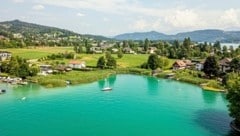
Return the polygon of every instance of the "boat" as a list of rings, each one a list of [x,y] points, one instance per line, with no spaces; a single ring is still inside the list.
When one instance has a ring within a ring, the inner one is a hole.
[[[22,97],[21,100],[24,100],[22,101],[26,100],[26,97]]]
[[[109,87],[106,87],[101,90],[103,91],[111,91],[113,89]]]
[[[0,94],[6,93],[6,90],[2,89],[1,91],[0,89]]]
[[[111,91],[112,89],[109,85],[109,81],[108,83],[107,79],[105,79],[107,83],[107,86],[102,89],[102,91]]]

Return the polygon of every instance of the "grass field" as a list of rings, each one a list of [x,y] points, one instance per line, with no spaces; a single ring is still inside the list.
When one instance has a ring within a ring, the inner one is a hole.
[[[73,51],[73,47],[40,47],[38,48],[32,48],[26,49],[28,48],[21,49],[17,48],[16,50],[16,48],[6,49],[1,49],[1,51],[8,51],[12,53],[14,55],[12,56],[17,56],[27,59],[38,59],[54,53],[62,53],[67,52],[65,51],[71,52]]]
[[[32,48],[26,49],[27,48],[21,49],[2,49],[2,50],[11,52],[14,55],[12,56],[17,56],[28,59],[38,59],[44,57],[45,57],[54,53],[57,54],[55,53],[73,52],[73,47],[40,47],[36,48]],[[112,56],[116,58],[118,67],[121,68],[137,67],[147,61],[149,54],[136,54],[138,55],[130,54],[124,54],[124,56],[120,59],[118,59],[116,54],[112,54],[114,55]],[[77,57],[78,60],[85,61],[88,67],[89,66],[96,66],[97,61],[99,57],[105,55],[103,54],[78,54]],[[64,62],[67,64],[69,60],[63,59],[65,60],[53,60],[55,61]],[[170,68],[175,60],[170,60],[169,66]]]

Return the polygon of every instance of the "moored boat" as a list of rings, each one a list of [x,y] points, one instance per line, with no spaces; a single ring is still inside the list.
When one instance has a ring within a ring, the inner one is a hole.
[[[109,87],[106,87],[101,90],[103,91],[111,91],[113,89]]]

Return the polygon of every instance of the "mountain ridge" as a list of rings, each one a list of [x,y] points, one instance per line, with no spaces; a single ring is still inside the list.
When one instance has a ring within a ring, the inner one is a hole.
[[[122,33],[124,34],[116,35],[114,38],[118,40],[143,40],[147,38],[150,40],[182,40],[187,37],[190,37],[193,41],[202,42],[206,42],[204,41],[211,42],[219,41],[226,42],[240,42],[240,31],[226,31],[218,29],[205,29],[203,30],[198,30],[187,32],[183,32],[171,35],[169,35],[162,33],[154,31],[144,32]]]

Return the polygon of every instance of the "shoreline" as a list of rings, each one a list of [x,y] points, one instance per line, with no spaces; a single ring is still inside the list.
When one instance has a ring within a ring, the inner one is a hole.
[[[120,69],[111,69],[103,70],[87,71],[89,72],[83,71],[85,72],[77,71],[79,73],[84,75],[85,73],[85,78],[70,80],[71,74],[68,78],[68,75],[53,75],[38,77],[40,76],[27,80],[33,83],[35,83],[42,86],[46,88],[50,88],[65,87],[69,85],[78,85],[87,83],[91,83],[108,77],[112,75],[123,74],[130,74],[139,75],[152,76],[151,74],[151,70],[142,69],[136,68],[124,68]],[[222,93],[226,92],[225,90],[218,88],[210,87],[206,85],[197,84],[179,79],[173,78],[168,78],[160,76],[153,76],[155,77],[163,79],[168,79],[178,81],[195,85],[196,85],[204,90],[203,91],[219,92]],[[97,73],[99,75],[94,75]],[[69,82],[69,84],[65,83],[68,82]]]

